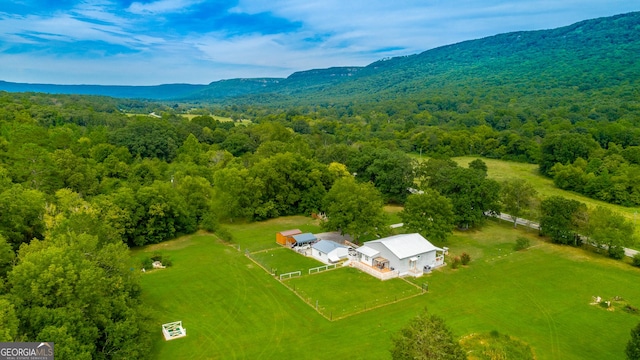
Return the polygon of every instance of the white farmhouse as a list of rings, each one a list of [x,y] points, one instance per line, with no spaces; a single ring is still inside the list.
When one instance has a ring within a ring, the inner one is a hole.
[[[367,242],[361,247],[356,250],[356,261],[366,266],[366,271],[375,276],[375,274],[368,270],[373,270],[382,273],[392,273],[396,276],[403,276],[407,275],[416,276],[420,276],[426,271],[444,264],[444,250],[433,245],[418,233],[411,234],[402,234]],[[361,265],[356,267],[363,268]],[[387,278],[392,274],[388,274]]]

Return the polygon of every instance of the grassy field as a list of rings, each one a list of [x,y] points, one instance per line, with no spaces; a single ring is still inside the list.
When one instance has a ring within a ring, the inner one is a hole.
[[[301,298],[313,307],[318,306],[316,310],[329,319],[337,319],[347,317],[377,307],[404,300],[422,293],[420,286],[412,285],[404,280],[397,278],[383,282],[354,268],[338,268],[336,269],[284,281],[291,290],[296,292]]]
[[[234,121],[232,118],[219,116],[210,114],[209,116],[216,120],[220,121],[221,122],[227,122]],[[195,114],[181,114],[181,116],[190,120],[191,120],[194,118],[203,115]]]
[[[552,179],[543,176],[538,173],[538,165],[532,164],[513,162],[493,159],[481,158],[487,164],[488,170],[488,177],[499,181],[503,181],[510,178],[520,178],[526,180],[534,186],[542,198],[553,196],[560,196],[585,203],[588,207],[593,208],[597,206],[603,206],[621,214],[636,224],[636,234],[640,239],[640,207],[625,207],[608,203],[590,198],[577,193],[560,189],[555,186]],[[461,166],[467,167],[469,163],[478,157],[458,157],[453,159]]]
[[[389,359],[390,336],[424,308],[445,318],[457,337],[496,330],[530,344],[538,359],[623,359],[630,329],[640,321],[640,316],[623,311],[624,303],[640,308],[640,269],[578,249],[557,246],[541,241],[534,232],[511,228],[505,223],[491,222],[481,230],[454,234],[447,244],[452,256],[466,251],[473,257],[470,265],[456,270],[446,267],[413,281],[418,285],[427,281],[430,292],[387,305],[358,312],[340,320],[329,321],[315,310],[315,297],[326,310],[362,306],[372,299],[418,289],[403,281],[381,282],[348,269],[339,269],[280,282],[244,255],[244,248],[267,249],[275,244],[275,231],[293,228],[312,230],[316,223],[304,217],[292,217],[264,223],[235,225],[230,227],[235,237],[235,244],[227,245],[210,235],[196,235],[135,250],[133,256],[138,257],[158,251],[171,256],[174,266],[149,272],[142,277],[143,297],[157,325],[153,359],[267,359],[278,358],[301,359]],[[187,330],[188,337],[168,342],[162,341],[161,323],[182,320]],[[618,296],[625,300],[614,304],[612,311],[590,303],[595,295],[606,300]],[[513,245],[518,236],[529,236],[533,246],[525,251],[513,252]]]
[[[250,254],[253,259],[265,268],[277,275],[284,274],[296,271],[301,271],[302,275],[308,274],[308,269],[324,265],[323,263],[313,258],[303,256],[290,249],[278,245],[279,247]]]
[[[399,215],[400,211],[404,210],[402,206],[394,205],[388,205],[383,208],[384,209],[388,216],[388,224],[390,225],[395,224],[403,222],[402,221]]]

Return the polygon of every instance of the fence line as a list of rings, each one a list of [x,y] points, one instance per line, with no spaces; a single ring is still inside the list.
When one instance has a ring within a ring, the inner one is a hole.
[[[334,269],[338,266],[335,264],[330,264],[326,265],[313,268],[311,268],[308,270],[308,274],[312,274],[314,272],[319,273],[319,272],[328,270],[331,269],[329,268]]]
[[[291,272],[283,274],[282,273],[279,277],[281,281],[282,280],[285,278],[289,279],[290,278],[294,276],[301,276],[301,271],[293,271],[295,272]]]
[[[396,270],[385,272],[381,272],[373,269],[364,264],[361,263],[357,261],[350,263],[355,267],[364,272],[381,280],[386,280],[400,276],[398,270]]]

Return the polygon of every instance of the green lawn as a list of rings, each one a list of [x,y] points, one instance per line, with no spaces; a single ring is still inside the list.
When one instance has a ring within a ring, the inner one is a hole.
[[[153,317],[155,342],[152,357],[159,359],[276,359],[330,359],[389,358],[390,336],[426,307],[444,318],[457,337],[494,330],[513,336],[531,345],[538,359],[623,359],[630,329],[640,321],[640,316],[627,313],[618,306],[612,312],[590,303],[594,295],[606,299],[619,296],[633,306],[640,307],[640,269],[581,250],[542,242],[533,232],[510,228],[507,223],[490,222],[480,231],[458,232],[447,242],[452,256],[467,251],[472,257],[471,265],[455,270],[446,267],[414,282],[430,284],[428,293],[351,315],[340,320],[330,321],[314,310],[316,297],[324,312],[359,305],[378,297],[412,289],[405,281],[383,282],[344,268],[280,282],[245,256],[244,251],[225,244],[210,235],[197,235],[135,250],[134,257],[158,251],[171,256],[174,265],[170,268],[148,272],[142,276],[143,298]],[[264,236],[275,242],[274,224],[240,224],[232,230],[238,243],[249,245],[268,244],[258,234],[261,229],[269,229]],[[161,334],[161,323],[182,320],[187,332],[186,338],[165,342]],[[518,236],[529,236],[533,247],[516,253],[511,249]],[[294,228],[302,228],[308,219],[295,217],[280,220]],[[243,239],[242,234],[253,234],[255,241]],[[296,294],[289,288],[295,286]]]
[[[385,213],[387,214],[388,218],[388,224],[390,225],[395,224],[403,222],[402,221],[399,215],[400,211],[404,210],[403,209],[403,206],[393,205],[388,205],[384,207]]]
[[[293,290],[303,299],[314,307],[317,303],[319,312],[330,319],[336,319],[346,317],[362,311],[394,302],[403,300],[422,293],[421,289],[399,278],[382,281],[356,269],[347,267],[327,271],[300,278],[292,278],[284,283]]]
[[[278,247],[273,249],[250,254],[252,258],[266,269],[272,271],[278,275],[296,271],[301,271],[301,275],[305,275],[308,274],[308,269],[324,265],[323,263],[313,258],[303,256],[288,248],[282,247],[279,244]]]

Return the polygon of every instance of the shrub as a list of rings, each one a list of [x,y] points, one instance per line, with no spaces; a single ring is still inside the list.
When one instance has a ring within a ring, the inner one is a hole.
[[[154,253],[151,257],[152,262],[157,261],[158,261],[162,262],[162,258],[163,258],[162,254],[159,252],[154,252]]]
[[[451,266],[452,269],[458,269],[461,263],[461,258],[457,256],[455,258],[454,256]]]
[[[226,242],[233,242],[233,236],[231,232],[227,229],[223,227],[220,227],[215,233],[219,238]]]
[[[611,258],[619,260],[623,258],[624,258],[625,252],[624,253],[624,248],[620,246],[610,246],[608,250],[608,256]]]
[[[635,254],[632,260],[632,264],[637,267],[640,267],[640,253],[636,253],[638,254]]]
[[[219,229],[220,225],[215,215],[211,213],[204,215],[203,217],[200,224],[201,229],[202,229],[208,232],[215,232]]]
[[[528,238],[522,237],[520,237],[516,239],[516,243],[514,247],[514,250],[517,251],[523,250],[528,248],[529,246],[530,248],[530,241]]]
[[[152,268],[152,266],[153,260],[151,259],[152,258],[146,257],[142,259],[141,264],[143,269],[147,270]]]
[[[164,256],[161,261],[163,266],[169,267],[172,266],[172,261],[170,256]]]
[[[460,256],[461,264],[466,266],[471,260],[471,259],[470,255],[465,252],[466,253],[462,253],[461,258]]]

